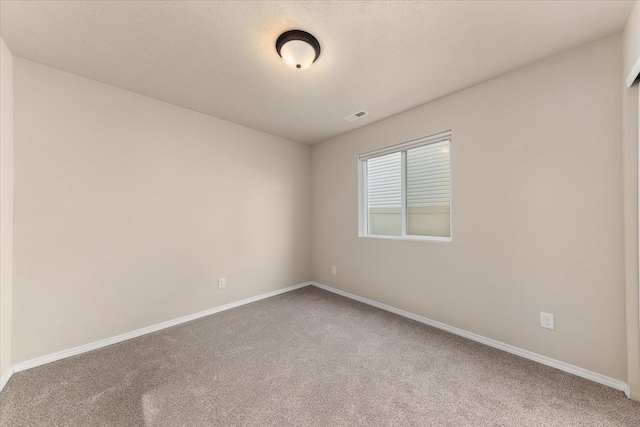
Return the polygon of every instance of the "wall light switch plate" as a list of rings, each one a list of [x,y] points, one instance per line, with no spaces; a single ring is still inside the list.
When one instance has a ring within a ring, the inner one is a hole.
[[[553,330],[555,329],[554,319],[554,315],[552,314],[541,312],[540,315],[540,319],[541,327]]]
[[[224,278],[219,278],[218,282],[219,286],[219,288],[224,288],[226,285],[226,279]]]
[[[337,271],[335,266],[332,266],[332,274],[335,275],[337,274]]]

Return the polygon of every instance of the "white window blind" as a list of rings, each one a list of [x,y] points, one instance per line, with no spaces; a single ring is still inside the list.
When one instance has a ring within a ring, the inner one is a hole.
[[[407,150],[407,203],[409,207],[446,206],[450,204],[450,168],[449,141],[447,140]]]
[[[398,152],[370,159],[367,163],[367,174],[368,206],[371,208],[383,208],[400,207],[402,198],[401,189],[402,176],[401,163],[401,153]]]

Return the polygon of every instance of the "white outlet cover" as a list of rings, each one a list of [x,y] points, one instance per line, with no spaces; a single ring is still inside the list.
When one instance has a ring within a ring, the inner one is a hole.
[[[555,329],[554,319],[554,315],[549,313],[540,312],[540,323],[542,328],[545,328],[553,330]]]
[[[226,279],[224,278],[219,278],[218,284],[219,282],[219,288],[224,288],[226,285]]]
[[[332,274],[335,274],[333,275],[337,274],[337,271],[335,266],[332,266]]]

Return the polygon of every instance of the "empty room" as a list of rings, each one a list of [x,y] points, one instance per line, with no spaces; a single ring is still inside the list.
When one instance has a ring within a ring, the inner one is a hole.
[[[640,426],[639,168],[640,1],[0,1],[0,426]]]

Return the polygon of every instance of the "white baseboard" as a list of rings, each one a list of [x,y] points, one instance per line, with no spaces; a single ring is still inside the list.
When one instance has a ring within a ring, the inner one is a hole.
[[[399,315],[446,331],[525,358],[605,385],[624,392],[628,398],[630,394],[629,386],[624,382],[560,361],[522,349],[451,326],[399,309],[331,287],[315,282],[305,282],[300,284],[281,289],[220,306],[116,336],[33,359],[13,365],[3,374],[0,380],[0,392],[4,387],[12,375],[12,374],[59,360],[111,345],[193,320],[285,293],[311,285],[319,288]]]
[[[630,389],[627,383],[563,362],[507,344],[473,333],[436,321],[387,305],[315,282],[311,282],[312,285],[325,290],[399,315],[449,332],[469,339],[519,356],[578,376],[613,388],[620,391],[623,391],[628,399],[630,396]]]
[[[234,308],[295,290],[304,287],[309,286],[312,282],[305,282],[299,284],[277,290],[216,307],[150,326],[123,334],[68,349],[15,364],[10,369],[11,373],[3,375],[2,380],[2,388],[12,374],[66,358],[114,344],[187,322]]]
[[[2,390],[14,372],[13,366],[11,366],[6,370],[8,371],[4,372],[0,378],[0,391]]]

